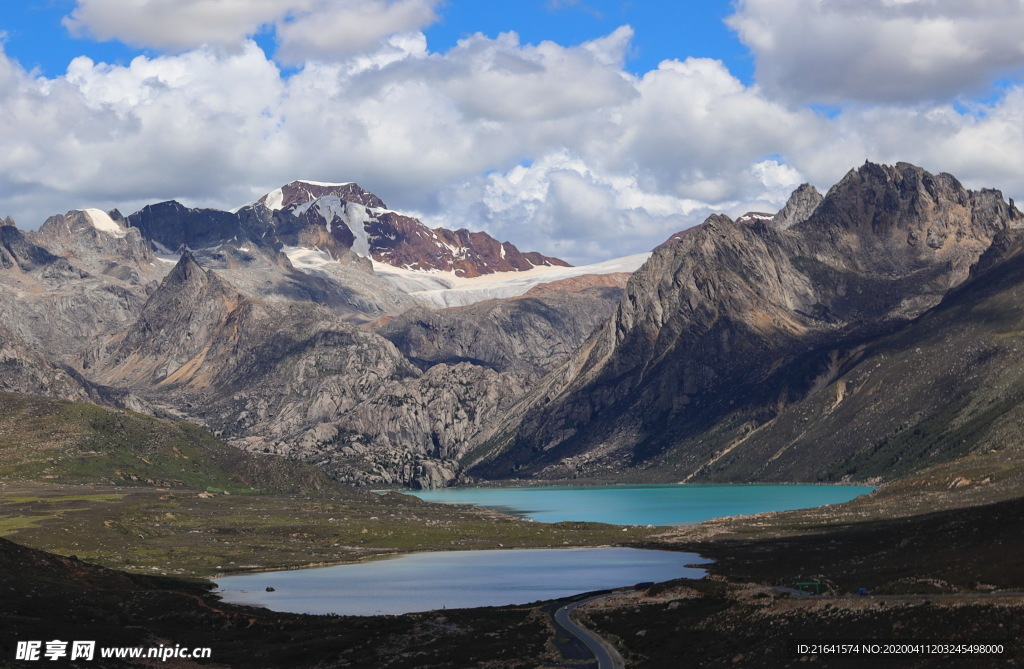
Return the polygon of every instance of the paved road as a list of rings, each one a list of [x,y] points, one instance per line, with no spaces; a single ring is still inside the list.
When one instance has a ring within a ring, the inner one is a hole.
[[[611,596],[610,593],[591,597],[565,605],[557,610],[554,615],[556,623],[562,627],[566,632],[574,636],[584,643],[594,654],[598,662],[599,669],[624,669],[624,661],[615,648],[605,641],[597,634],[573,621],[570,616],[575,609],[585,604],[598,599]]]

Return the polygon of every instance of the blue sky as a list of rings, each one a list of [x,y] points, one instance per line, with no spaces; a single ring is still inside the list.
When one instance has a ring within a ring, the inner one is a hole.
[[[451,1],[439,7],[439,20],[424,30],[431,50],[443,52],[454,46],[458,40],[478,32],[493,37],[503,32],[516,31],[524,42],[533,43],[549,40],[566,45],[577,44],[608,34],[621,25],[631,25],[637,32],[626,64],[629,71],[639,74],[655,68],[660,61],[685,55],[722,59],[734,75],[749,83],[753,73],[753,62],[749,53],[723,21],[732,12],[730,0],[711,0],[700,3],[602,0],[577,1],[527,0],[517,3]],[[156,51],[132,47],[116,40],[99,41],[71,36],[61,22],[75,7],[75,0],[28,0],[22,3],[8,2],[0,4],[0,27],[6,35],[5,50],[29,69],[38,68],[43,75],[52,76],[61,75],[74,57],[86,55],[97,61],[124,65],[139,54],[153,55]],[[274,40],[271,31],[264,31],[255,38],[269,52],[273,52]]]
[[[621,25],[631,25],[637,33],[626,64],[628,70],[639,74],[656,68],[660,61],[687,55],[722,59],[736,76],[749,82],[752,75],[752,58],[723,20],[731,13],[731,2],[727,0],[710,0],[706,2],[670,2],[594,0],[555,5],[549,0],[528,0],[518,3],[484,2],[454,2],[441,9],[441,20],[426,31],[430,44],[438,50],[446,50],[462,37],[477,32],[493,36],[512,29],[526,42],[535,43],[548,39],[563,44],[576,44],[608,34]]]
[[[971,187],[992,186],[1024,199],[1023,3],[1000,0],[874,0],[867,2],[745,0],[692,3],[645,0],[525,0],[519,4],[457,0],[29,0],[0,3],[0,119],[0,216],[12,214],[22,227],[35,228],[49,215],[80,207],[118,208],[127,213],[155,200],[176,199],[193,206],[234,207],[294,178],[359,182],[393,206],[422,216],[429,224],[483,229],[520,246],[585,262],[642,251],[715,212],[774,211],[802,181],[825,189],[864,160],[914,162],[930,170],[951,172]]]

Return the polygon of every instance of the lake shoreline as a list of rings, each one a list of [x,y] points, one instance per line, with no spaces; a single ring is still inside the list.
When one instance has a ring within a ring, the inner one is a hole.
[[[682,578],[699,579],[707,575],[710,560],[694,552],[634,547],[533,548],[480,551],[438,551],[401,555],[390,559],[314,569],[259,572],[219,578],[214,594],[227,604],[260,606],[279,613],[324,614],[355,616],[396,615],[440,610],[523,605],[575,596],[586,592],[630,587],[640,583],[652,583]]]

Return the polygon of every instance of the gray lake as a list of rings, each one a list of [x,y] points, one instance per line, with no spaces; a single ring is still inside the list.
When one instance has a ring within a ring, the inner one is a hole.
[[[685,565],[708,562],[695,554],[625,548],[499,550],[417,553],[360,563],[310,569],[237,575],[218,579],[219,593],[226,602],[264,606],[276,611],[302,613],[356,615],[396,614],[446,608],[461,608],[521,604],[573,595],[578,593],[632,585],[640,582],[703,577],[706,571]]]

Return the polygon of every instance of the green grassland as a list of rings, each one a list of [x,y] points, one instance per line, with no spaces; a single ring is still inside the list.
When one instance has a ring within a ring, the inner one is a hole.
[[[292,492],[320,488],[327,484],[327,478],[318,470],[281,460],[249,456],[218,440],[200,427],[187,423],[153,418],[142,414],[79,403],[65,402],[30,396],[0,393],[0,481],[46,481],[65,484],[140,485],[232,492]]]
[[[537,524],[488,510],[428,504],[413,497],[394,493],[379,494],[335,484],[314,467],[277,458],[244,453],[216,439],[198,427],[118,410],[25,396],[0,394],[0,535],[25,545],[128,571],[202,577],[218,573],[345,562],[398,552],[500,548],[568,547],[635,543],[649,537],[654,530],[589,523]]]

